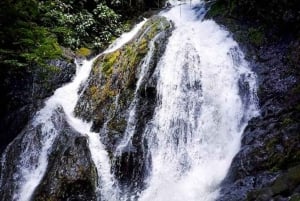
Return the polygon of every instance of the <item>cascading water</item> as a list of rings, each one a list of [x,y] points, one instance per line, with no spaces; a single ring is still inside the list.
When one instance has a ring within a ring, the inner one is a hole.
[[[95,58],[89,61],[76,62],[76,74],[72,82],[56,90],[53,96],[48,99],[45,104],[45,107],[38,112],[29,126],[30,131],[40,127],[41,132],[37,132],[36,135],[26,133],[21,136],[21,143],[24,148],[20,154],[18,163],[12,181],[16,186],[13,193],[12,200],[17,201],[26,201],[30,200],[32,195],[46,172],[48,163],[48,157],[51,151],[52,145],[59,132],[60,126],[57,121],[60,106],[64,111],[65,115],[68,122],[74,129],[80,133],[88,136],[89,140],[89,146],[93,160],[96,166],[99,178],[99,182],[98,190],[103,200],[117,200],[117,189],[113,187],[114,183],[114,179],[110,171],[111,171],[109,160],[106,152],[101,142],[97,133],[90,132],[91,128],[91,124],[74,117],[73,112],[79,97],[78,92],[80,87],[87,79],[90,73]],[[146,19],[140,23],[130,32],[124,34],[111,45],[103,54],[112,52],[119,48],[133,38],[146,21]],[[2,159],[2,167],[3,169],[7,161],[5,152]],[[4,175],[1,175],[0,186],[4,186],[3,179]],[[12,142],[9,146],[8,149],[15,142]]]
[[[249,69],[237,44],[230,36],[228,32],[224,30],[213,21],[209,20],[201,21],[205,12],[201,6],[196,8],[193,0],[192,5],[186,4],[174,7],[169,11],[162,14],[175,23],[175,29],[169,40],[166,51],[157,68],[159,72],[158,85],[159,102],[152,123],[153,128],[144,135],[148,139],[152,160],[152,171],[148,181],[148,186],[140,195],[139,201],[162,201],[169,200],[208,201],[216,199],[218,195],[218,186],[225,177],[231,162],[239,148],[241,135],[249,119],[257,115],[255,90],[256,90],[255,76]],[[240,81],[248,86],[246,92],[239,89]],[[241,94],[247,94],[247,101],[242,101]]]
[[[73,115],[75,105],[79,98],[78,92],[82,85],[88,79],[94,60],[78,62],[76,75],[73,81],[57,90],[53,96],[47,100],[44,108],[39,111],[27,129],[32,130],[39,128],[40,132],[31,135],[26,132],[19,137],[22,147],[14,174],[11,181],[15,184],[12,201],[29,201],[47,171],[48,159],[53,144],[60,132],[59,119],[63,110],[67,121],[70,126],[83,135],[87,136],[92,159],[97,169],[98,177],[98,200],[117,201],[122,200],[159,201],[175,201],[179,200],[196,201],[210,201],[216,199],[218,195],[219,185],[226,175],[232,159],[239,149],[241,135],[248,121],[258,114],[256,103],[256,78],[249,68],[237,44],[228,33],[211,20],[203,20],[205,10],[201,1],[190,1],[190,3],[176,6],[179,1],[169,1],[175,4],[173,8],[160,14],[173,21],[175,28],[167,44],[165,52],[159,61],[154,73],[157,77],[157,103],[155,111],[150,122],[144,122],[145,128],[142,133],[136,132],[136,124],[139,117],[136,113],[137,108],[141,102],[139,98],[142,84],[147,74],[155,46],[155,38],[150,42],[149,51],[139,69],[140,71],[131,105],[128,109],[127,126],[123,136],[111,157],[116,159],[122,155],[126,148],[131,146],[133,135],[142,135],[147,148],[143,151],[151,159],[146,168],[148,177],[146,187],[136,188],[131,192],[120,190],[112,169],[111,162],[105,147],[101,142],[99,133],[91,132],[91,123],[84,122]],[[115,51],[135,36],[146,20],[144,20],[131,31],[120,38],[107,50],[103,54]],[[7,153],[14,141],[2,156],[2,167],[8,167]],[[107,123],[113,118],[109,116],[107,122],[103,124],[100,132],[106,133]],[[0,187],[4,186],[4,176],[1,171]],[[114,103],[116,108],[119,101],[118,94]]]

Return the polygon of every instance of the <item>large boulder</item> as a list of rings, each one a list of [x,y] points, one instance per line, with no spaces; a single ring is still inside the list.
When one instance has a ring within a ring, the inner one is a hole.
[[[71,128],[67,126],[63,130],[62,132],[55,141],[52,147],[52,152],[49,158],[49,163],[46,174],[37,188],[33,197],[34,201],[74,201],[78,200],[85,201],[96,201],[96,189],[98,178],[96,168],[91,158],[91,154],[88,145],[87,137],[76,132]]]
[[[119,182],[121,190],[131,192],[135,192],[143,187],[146,174],[146,170],[151,162],[143,136],[147,124],[152,117],[156,103],[156,84],[157,76],[155,70],[160,57],[163,55],[167,41],[173,27],[171,23],[163,17],[155,16],[148,20],[135,37],[129,42],[121,48],[111,53],[100,55],[95,62],[87,86],[83,87],[84,89],[75,109],[75,114],[84,120],[91,121],[93,131],[100,132],[101,138],[106,147],[113,162],[112,167],[114,173]],[[117,150],[119,145],[127,135],[128,141],[121,150]]]
[[[24,192],[24,181],[33,178],[24,178],[34,170],[36,175],[32,177],[36,177],[43,172],[44,173],[32,197],[32,200],[49,200],[53,201],[66,200],[96,200],[95,190],[97,183],[97,174],[95,166],[91,158],[91,154],[88,147],[87,138],[73,130],[68,124],[62,109],[58,108],[52,112],[52,116],[48,120],[50,122],[35,122],[35,120],[30,121],[29,123],[20,134],[7,148],[2,158],[0,173],[0,201],[14,200],[23,196],[20,192]],[[46,170],[42,167],[46,163]],[[43,151],[47,155],[42,155]],[[44,150],[47,145],[48,149]],[[42,159],[39,157],[46,157]],[[36,171],[40,167],[39,171]]]

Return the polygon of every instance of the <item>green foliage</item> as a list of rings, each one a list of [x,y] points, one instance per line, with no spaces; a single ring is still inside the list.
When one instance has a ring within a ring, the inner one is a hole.
[[[124,29],[128,30],[130,26],[124,22],[123,27],[121,21],[128,18],[121,19],[120,13],[127,14],[127,8],[133,9],[135,14],[140,13],[136,10],[142,11],[151,7],[157,7],[157,2],[147,3],[147,1],[140,1],[134,0],[130,1],[121,1],[117,0],[113,1],[99,0],[84,1],[82,0],[20,0],[16,1],[8,0],[4,0],[0,2],[0,18],[1,23],[0,38],[0,63],[12,67],[26,67],[41,66],[45,67],[48,60],[60,57],[63,53],[60,46],[63,46],[74,50],[80,47],[86,47],[90,49],[102,49],[114,40]],[[79,55],[87,55],[91,53],[80,48]],[[146,49],[146,47],[141,46],[142,51]],[[164,0],[159,3],[163,4]]]
[[[57,58],[62,54],[62,51],[55,37],[54,37],[48,32],[46,28],[33,25],[31,29],[26,28],[20,29],[20,35],[22,38],[20,41],[20,45],[25,48],[29,51],[24,52],[19,55],[24,58],[27,62],[36,64],[41,65],[45,64],[45,61],[52,59]]]
[[[49,32],[47,28],[39,25],[35,22],[38,18],[39,15],[38,2],[34,0],[24,1],[19,1],[14,4],[8,0],[4,0],[1,4],[0,12],[2,13],[1,17],[1,21],[4,22],[0,31],[0,41],[1,45],[0,52],[1,63],[7,66],[13,67],[46,66],[47,60],[59,57],[62,53],[62,51],[58,44],[55,36]]]
[[[98,1],[91,1],[95,6],[89,7],[87,2],[77,2],[78,6],[74,1],[65,1],[57,0],[53,1],[47,0],[39,3],[39,7],[43,14],[41,18],[41,23],[53,30],[61,44],[75,49],[81,46],[86,46],[90,48],[102,48],[110,42],[111,38],[119,35],[122,31],[122,27],[120,21],[120,16],[117,14],[103,2],[98,3]]]

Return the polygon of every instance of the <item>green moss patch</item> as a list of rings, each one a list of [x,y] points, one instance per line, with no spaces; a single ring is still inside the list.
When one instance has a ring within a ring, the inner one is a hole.
[[[172,25],[166,18],[155,16],[148,20],[133,39],[119,49],[110,53],[100,55],[94,62],[87,88],[85,90],[80,102],[85,103],[84,105],[79,103],[75,109],[75,113],[85,119],[93,122],[93,130],[99,130],[103,125],[107,121],[108,135],[120,135],[126,129],[127,121],[126,117],[122,115],[128,108],[132,100],[133,99],[139,72],[145,57],[149,51],[150,43],[160,32],[165,31],[169,32],[169,30]],[[159,45],[166,45],[164,44],[154,44],[153,56],[153,60],[157,54],[160,47]],[[161,36],[167,38],[167,33]]]
[[[91,54],[91,50],[87,48],[81,47],[83,48],[81,48],[76,51],[76,55],[79,56],[86,57],[90,55]]]

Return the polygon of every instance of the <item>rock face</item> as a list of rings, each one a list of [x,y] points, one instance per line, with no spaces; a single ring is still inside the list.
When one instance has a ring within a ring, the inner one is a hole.
[[[49,160],[46,172],[31,199],[39,201],[87,200],[96,200],[95,192],[97,177],[96,169],[91,157],[87,142],[87,138],[78,133],[71,128],[66,121],[62,109],[57,109],[52,115],[51,119],[54,125],[53,129],[55,129],[57,134],[53,144],[49,152]],[[42,147],[42,136],[45,131],[42,124],[34,126],[33,122],[30,122],[20,135],[8,146],[4,155],[0,172],[1,179],[0,186],[1,201],[13,200],[15,194],[23,184],[19,185],[23,179],[24,169],[34,164],[38,163],[40,154]],[[23,162],[21,157],[26,158]]]
[[[87,138],[77,133],[71,128],[67,126],[58,137],[54,143],[52,152],[49,159],[49,165],[47,169],[47,173],[38,187],[33,198],[34,201],[53,201],[76,200],[89,201],[96,200],[97,171],[91,158],[91,154],[88,147]]]
[[[219,23],[224,25],[233,33],[233,37],[240,43],[246,54],[253,70],[257,73],[259,85],[258,94],[260,105],[261,115],[250,121],[243,135],[242,146],[240,151],[233,160],[229,174],[223,184],[219,200],[225,201],[256,200],[268,201],[271,200],[299,200],[300,186],[299,174],[300,152],[300,124],[299,119],[300,115],[300,78],[299,74],[300,66],[300,52],[299,46],[300,42],[297,36],[297,27],[294,27],[296,30],[288,29],[288,34],[282,30],[278,23],[283,22],[274,20],[274,26],[278,25],[277,30],[269,24],[271,19],[264,21],[261,17],[254,13],[250,16],[243,15],[237,17],[237,11],[228,9],[231,6],[236,6],[235,9],[251,9],[249,8],[244,8],[246,2],[238,3],[234,2],[225,6],[224,1],[220,0],[213,7],[207,15],[214,18]],[[290,12],[288,9],[293,2],[289,2],[289,4],[283,4],[279,13]],[[258,2],[253,1],[251,6],[260,8]],[[299,19],[293,18],[287,23],[293,23]],[[268,11],[266,14],[265,19],[272,16]],[[277,8],[272,1],[271,10]],[[251,22],[246,20],[251,18]]]
[[[71,80],[76,70],[75,64],[69,62],[64,60],[52,60],[49,65],[53,65],[52,70],[43,68],[41,67],[36,69],[35,72],[26,72],[23,70],[11,72],[12,74],[6,76],[6,79],[0,84],[0,88],[3,93],[3,96],[1,101],[0,118],[0,155],[5,148],[21,131],[41,106],[45,98],[50,96],[55,90],[63,84]]]
[[[146,152],[147,148],[142,135],[144,131],[146,124],[152,117],[156,103],[156,74],[155,70],[158,60],[163,53],[169,36],[172,29],[172,24],[162,17],[155,16],[149,19],[134,39],[120,49],[108,54],[101,55],[95,62],[87,86],[84,86],[82,94],[75,109],[76,115],[88,121],[92,121],[94,131],[99,132],[108,151],[113,162],[112,168],[116,177],[119,181],[122,190],[132,192],[142,189],[146,170],[151,162]],[[119,150],[122,140],[129,141]]]

